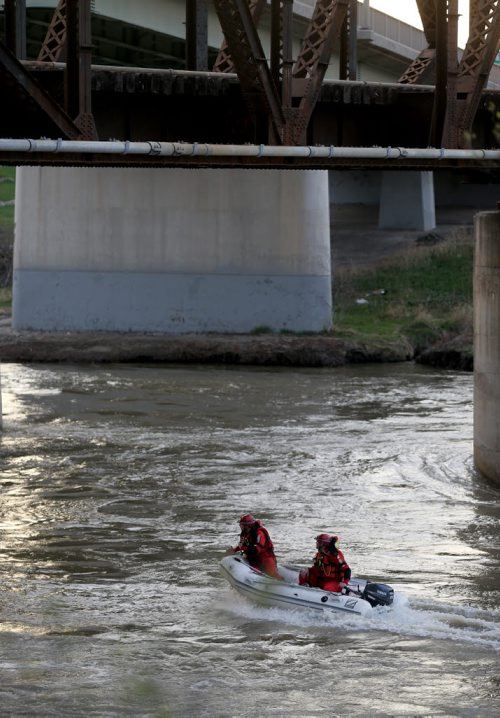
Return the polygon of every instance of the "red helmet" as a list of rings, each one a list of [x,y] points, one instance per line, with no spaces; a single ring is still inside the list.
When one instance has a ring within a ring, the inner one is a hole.
[[[316,537],[316,543],[318,548],[322,545],[327,545],[331,542],[333,537],[331,535],[324,533],[322,533]]]
[[[238,523],[242,526],[250,526],[256,523],[256,519],[250,514],[246,514],[248,515],[244,515],[240,518]]]

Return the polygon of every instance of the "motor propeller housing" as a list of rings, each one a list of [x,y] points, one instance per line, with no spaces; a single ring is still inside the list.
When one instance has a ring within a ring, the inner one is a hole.
[[[362,598],[368,601],[373,607],[381,605],[383,606],[387,606],[392,604],[394,600],[394,591],[389,585],[378,583],[367,583],[363,592]]]

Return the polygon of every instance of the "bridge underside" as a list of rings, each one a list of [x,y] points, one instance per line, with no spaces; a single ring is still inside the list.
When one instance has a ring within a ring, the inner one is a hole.
[[[141,15],[122,15],[120,20],[99,14],[90,0],[58,1],[55,9],[27,7],[26,0],[6,0],[0,19],[6,43],[0,43],[0,89],[5,110],[0,116],[0,137],[87,140],[157,141],[298,146],[416,147],[489,148],[498,146],[500,94],[485,91],[500,36],[500,6],[496,0],[471,1],[470,37],[461,57],[457,47],[458,0],[436,3],[432,0],[417,0],[424,30],[419,42],[428,43],[413,61],[407,59],[416,46],[394,42],[377,49],[377,34],[367,30],[365,13],[358,19],[358,0],[316,0],[307,4],[313,14],[295,14],[292,0],[185,0],[155,6],[163,15],[163,26],[139,27]],[[385,167],[429,169],[466,166],[465,162],[416,161],[300,158],[275,159],[249,158],[146,158],[66,155],[19,154],[1,153],[0,163],[13,164],[127,165],[272,168]],[[363,47],[409,65],[394,84],[356,81],[359,56]],[[209,25],[220,27],[209,39]],[[469,159],[467,166],[480,165]]]
[[[268,127],[248,114],[237,76],[232,74],[94,66],[92,70],[92,107],[97,136],[102,140],[184,142],[219,144],[266,144]],[[328,146],[427,147],[427,128],[433,116],[434,87],[382,83],[374,84],[338,80],[324,83],[307,131],[306,144]],[[305,169],[352,168],[439,169],[478,167],[494,169],[498,164],[475,160],[396,159],[277,157],[145,157],[69,154],[59,155],[35,153],[29,155],[0,151],[0,164],[13,165],[28,164],[86,166],[248,167],[285,169],[291,167]],[[0,137],[29,137],[34,121],[38,123],[40,136],[57,137],[57,127],[43,109],[32,106],[29,115],[12,116],[7,113],[0,115]],[[491,108],[500,102],[500,92],[484,93],[474,124],[474,136],[479,147],[495,147],[496,118]],[[26,63],[27,67],[38,85],[55,98],[64,95],[64,65],[60,63]],[[19,88],[11,88],[11,94],[19,93]]]

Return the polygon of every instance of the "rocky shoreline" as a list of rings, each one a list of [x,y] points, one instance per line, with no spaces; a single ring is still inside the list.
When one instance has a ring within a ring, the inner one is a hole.
[[[135,333],[93,332],[41,332],[12,330],[9,316],[0,319],[0,362],[41,363],[150,363],[207,364],[300,367],[334,367],[364,363],[381,363],[414,361],[432,366],[469,371],[472,367],[471,338],[456,337],[419,351],[418,356],[408,343],[368,343],[345,340],[328,335],[298,335],[264,334],[260,335],[226,334],[182,334],[176,335]]]

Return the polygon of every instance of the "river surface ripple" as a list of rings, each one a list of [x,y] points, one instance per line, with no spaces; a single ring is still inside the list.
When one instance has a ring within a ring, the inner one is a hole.
[[[0,445],[0,716],[395,716],[500,716],[500,491],[475,472],[472,460],[472,376],[405,364],[310,370],[157,366],[28,366],[2,365],[4,431]],[[231,591],[218,571],[225,547],[237,541],[237,516],[249,511],[266,521],[281,562],[307,565],[313,554],[316,533],[335,532],[355,573],[392,584],[398,593],[394,607],[368,618],[326,616],[253,606]]]

